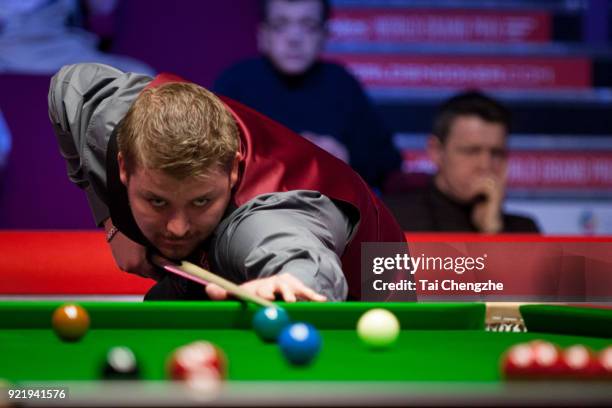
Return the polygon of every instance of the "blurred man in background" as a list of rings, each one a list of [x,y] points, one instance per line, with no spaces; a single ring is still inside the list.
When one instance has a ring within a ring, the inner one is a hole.
[[[392,144],[391,135],[385,128],[358,82],[341,66],[319,60],[327,34],[326,24],[331,10],[327,0],[263,0],[262,5],[262,18],[258,33],[258,45],[262,56],[239,63],[225,71],[215,83],[214,90],[218,93],[237,100],[278,121],[349,164],[373,187],[381,187],[389,174],[400,169],[401,157]]]
[[[526,217],[505,214],[503,210],[508,164],[508,153],[507,142],[510,123],[510,115],[507,109],[494,100],[478,92],[466,92],[453,97],[442,105],[434,122],[433,133],[428,140],[427,150],[431,159],[437,167],[437,172],[427,187],[406,196],[386,199],[406,231],[457,231],[490,233],[509,232],[538,232],[538,228],[534,221]]]

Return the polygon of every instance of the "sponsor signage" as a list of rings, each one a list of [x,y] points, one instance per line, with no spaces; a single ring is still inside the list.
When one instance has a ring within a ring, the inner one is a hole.
[[[612,189],[612,151],[587,151],[581,152],[571,151],[512,151],[509,159],[508,184],[509,188],[558,189],[584,190],[595,189]],[[403,168],[407,173],[433,173],[436,169],[424,150],[403,150],[404,163]]]
[[[423,87],[432,88],[464,88],[468,87],[494,89],[588,89],[592,86],[591,63],[588,58],[576,57],[537,58],[525,57],[438,56],[339,54],[328,54],[328,58],[338,61],[346,66],[366,87],[413,88]]]
[[[330,23],[331,41],[339,43],[363,42],[368,43],[447,42],[460,43],[464,42],[527,43],[542,43],[549,42],[551,38],[551,18],[547,12],[510,12],[467,10],[384,9],[360,9],[340,8],[334,11],[334,16]]]

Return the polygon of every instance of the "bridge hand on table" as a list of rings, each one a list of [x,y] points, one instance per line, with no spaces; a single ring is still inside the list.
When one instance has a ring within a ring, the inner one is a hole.
[[[325,302],[327,298],[303,284],[300,280],[289,274],[285,273],[269,277],[252,280],[239,286],[254,295],[261,297],[268,300],[274,300],[276,294],[280,294],[283,300],[287,302],[295,302],[298,300],[306,300],[320,302]],[[206,294],[213,300],[224,300],[228,298],[229,294],[226,290],[215,284],[211,283],[206,286]]]

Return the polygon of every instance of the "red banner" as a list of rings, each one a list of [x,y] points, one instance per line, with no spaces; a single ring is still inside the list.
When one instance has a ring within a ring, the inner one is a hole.
[[[338,54],[327,56],[344,64],[368,87],[417,88],[422,87],[449,88],[562,89],[583,89],[590,88],[592,83],[590,59],[584,58],[568,58],[486,57],[419,56],[391,55],[364,55]]]
[[[506,235],[503,240],[479,239],[465,239],[438,235],[431,239],[420,239],[408,234],[408,252],[403,244],[365,243],[362,248],[362,292],[366,299],[409,299],[408,295],[417,295],[419,300],[456,300],[571,301],[612,301],[612,256],[609,251],[610,237],[604,237],[597,240],[566,237],[559,239],[515,239]]]
[[[545,12],[510,12],[467,10],[383,9],[359,9],[339,8],[334,12],[334,16],[330,23],[331,41],[340,42],[390,43],[423,42],[457,43],[466,42],[490,42],[503,43],[520,42],[541,43],[551,41],[551,16]]]
[[[417,292],[421,300],[430,297],[446,297],[450,296],[459,300],[465,297],[482,296],[489,299],[501,298],[520,300],[569,301],[612,301],[612,276],[609,272],[612,265],[612,257],[609,251],[610,242],[560,242],[556,243],[494,242],[457,242],[453,243],[435,242],[410,242],[410,255],[419,263],[419,267],[414,274]]]
[[[567,151],[512,151],[509,161],[508,184],[509,188],[566,189],[579,190],[596,189],[612,189],[612,152],[587,151],[583,152]],[[425,151],[415,150],[403,150],[404,172],[432,172],[436,169]]]

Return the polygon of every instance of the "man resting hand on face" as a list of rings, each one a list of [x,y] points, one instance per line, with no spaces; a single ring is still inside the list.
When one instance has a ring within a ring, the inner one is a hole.
[[[434,122],[433,133],[429,138],[427,148],[430,157],[438,170],[427,187],[410,193],[403,197],[389,197],[386,201],[395,211],[403,228],[408,231],[434,231],[498,233],[503,232],[538,232],[538,226],[528,217],[505,214],[503,210],[508,164],[507,136],[510,123],[509,112],[496,101],[478,92],[466,92],[453,97],[442,105]]]

